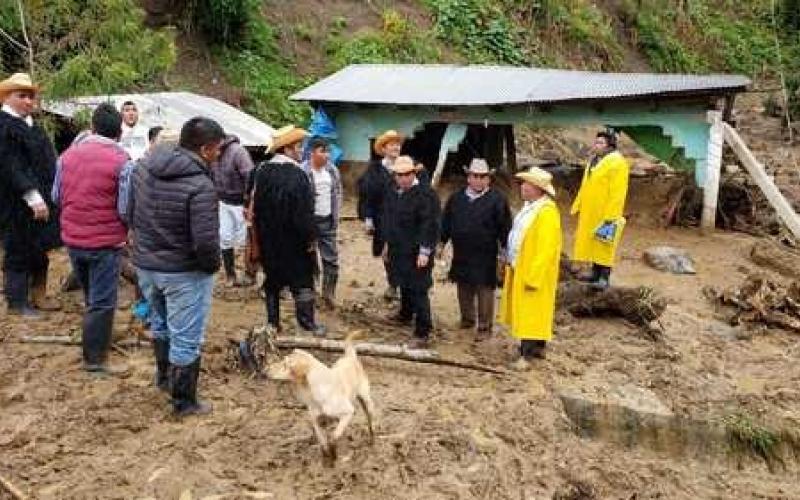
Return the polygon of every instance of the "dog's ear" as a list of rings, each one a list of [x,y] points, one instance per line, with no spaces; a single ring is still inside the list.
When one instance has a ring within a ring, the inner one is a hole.
[[[309,366],[306,360],[298,356],[293,356],[289,361],[289,370],[294,381],[302,385],[308,385],[307,377],[309,370]]]

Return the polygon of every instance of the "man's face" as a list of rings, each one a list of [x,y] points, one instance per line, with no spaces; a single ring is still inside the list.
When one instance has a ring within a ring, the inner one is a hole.
[[[298,142],[284,147],[284,154],[298,162],[302,160],[302,142]]]
[[[416,178],[416,173],[413,171],[406,173],[395,173],[394,176],[397,185],[400,190],[406,191],[410,189],[413,185],[414,181]]]
[[[520,186],[520,192],[521,196],[524,201],[534,201],[540,198],[545,193],[542,189],[535,185],[531,183],[527,182],[522,182]]]
[[[314,166],[321,167],[327,164],[329,160],[329,152],[327,148],[321,146],[313,149],[310,156],[310,160]]]
[[[384,156],[393,160],[400,156],[402,145],[401,141],[390,141],[384,145],[383,152],[384,150]]]
[[[123,121],[127,126],[132,127],[136,125],[138,121],[138,110],[136,106],[131,104],[123,106],[122,113]]]
[[[592,145],[592,152],[595,154],[602,154],[608,152],[608,142],[605,137],[599,136],[601,137],[596,137]]]
[[[216,142],[207,144],[202,146],[200,150],[200,156],[210,165],[215,163],[219,158],[221,154],[221,146],[223,141],[221,140]]]
[[[36,106],[36,92],[29,90],[17,90],[10,92],[4,100],[3,103],[11,107],[12,110],[23,118],[30,116],[33,112]]]
[[[476,192],[481,192],[488,188],[490,183],[490,178],[488,174],[483,174],[469,173],[467,177],[468,184],[471,189]]]

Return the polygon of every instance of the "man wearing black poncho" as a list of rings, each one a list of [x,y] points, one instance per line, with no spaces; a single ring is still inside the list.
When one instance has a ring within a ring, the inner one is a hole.
[[[301,328],[320,336],[325,336],[325,328],[315,321],[315,305],[314,284],[316,227],[314,221],[314,193],[308,177],[301,168],[302,142],[307,134],[305,130],[290,125],[275,132],[270,150],[276,154],[265,164],[258,168],[254,181],[254,221],[260,245],[262,265],[265,273],[265,295],[268,323],[276,328],[280,329],[280,291],[285,287],[290,288],[295,304],[296,319]]]

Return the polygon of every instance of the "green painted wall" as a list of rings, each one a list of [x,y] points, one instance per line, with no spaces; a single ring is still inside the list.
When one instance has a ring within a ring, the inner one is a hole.
[[[706,119],[706,107],[702,104],[683,104],[659,105],[610,101],[602,106],[579,104],[553,106],[543,110],[536,106],[523,105],[507,107],[501,109],[484,107],[466,107],[445,111],[432,107],[403,108],[382,106],[360,107],[349,105],[326,106],[326,110],[336,122],[340,142],[347,161],[366,161],[370,158],[369,141],[387,129],[394,129],[410,136],[427,122],[437,122],[483,124],[526,124],[538,127],[614,126],[620,128],[647,126],[647,134],[642,134],[647,146],[657,146],[658,156],[665,155],[670,157],[668,144],[675,149],[681,148],[685,162],[675,167],[695,167],[695,176],[699,186],[703,185],[709,137],[709,125]],[[662,140],[657,140],[655,136],[658,129],[662,130]]]

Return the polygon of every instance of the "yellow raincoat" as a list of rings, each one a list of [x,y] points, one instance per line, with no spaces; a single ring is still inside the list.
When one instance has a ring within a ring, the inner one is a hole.
[[[572,205],[571,214],[578,214],[578,221],[574,241],[573,260],[593,263],[610,267],[614,266],[614,258],[624,227],[625,221],[623,211],[626,199],[628,186],[629,166],[623,155],[616,150],[602,158],[591,171],[586,168],[580,189]],[[613,242],[605,243],[595,238],[595,231],[606,221],[617,222],[617,229]]]
[[[509,327],[512,336],[519,339],[543,340],[547,341],[551,339],[560,261],[562,239],[560,215],[558,208],[552,200],[547,200],[540,209],[524,234],[521,246],[516,259],[516,267],[506,265],[504,283],[499,307],[498,322]]]

